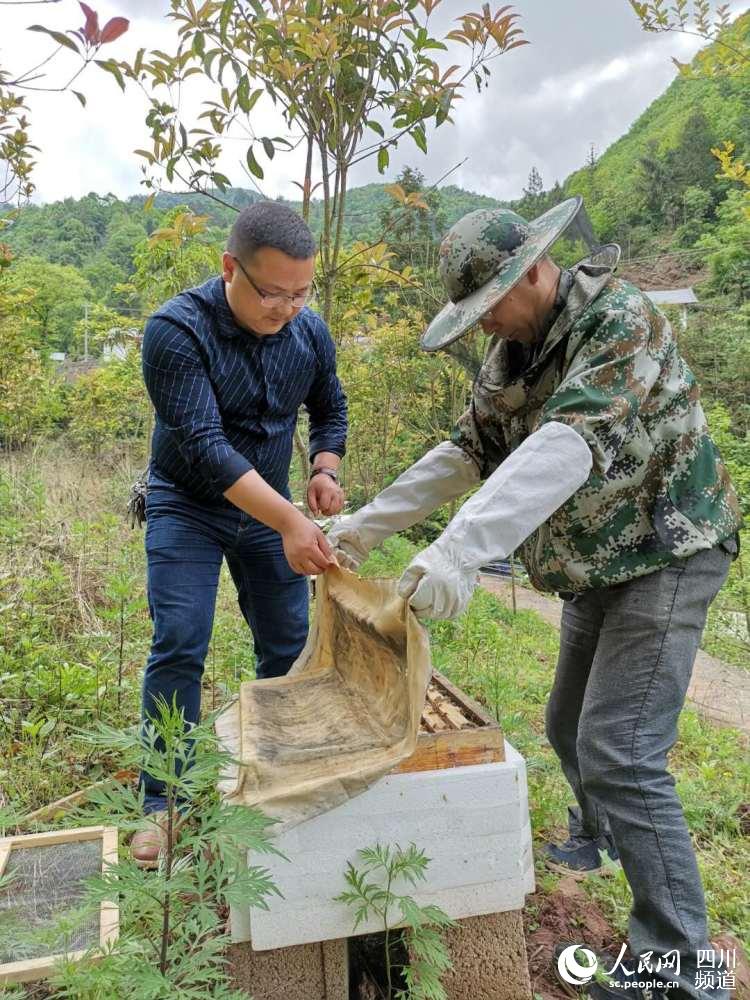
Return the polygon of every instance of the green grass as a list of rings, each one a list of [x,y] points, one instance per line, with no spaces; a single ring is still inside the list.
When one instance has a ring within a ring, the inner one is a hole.
[[[102,755],[93,755],[77,746],[72,733],[98,719],[120,726],[136,725],[139,717],[141,680],[151,635],[145,588],[144,531],[129,529],[124,516],[128,487],[143,462],[142,456],[105,465],[54,448],[8,458],[0,466],[0,681],[3,693],[0,703],[0,806],[22,815],[111,773],[116,763]],[[224,566],[218,596],[214,631],[204,674],[204,707],[214,708],[245,679],[254,676],[253,638],[239,611],[232,581]]]
[[[123,517],[128,484],[143,457],[96,466],[73,455],[41,451],[14,457],[0,466],[0,707],[0,831],[11,813],[23,814],[112,772],[119,763],[76,744],[74,730],[99,718],[118,727],[137,724],[142,671],[149,645],[150,623],[146,606],[143,531],[131,531]],[[524,755],[528,767],[531,819],[536,843],[565,834],[566,805],[573,800],[544,732],[544,706],[552,684],[558,648],[558,633],[532,612],[513,613],[489,593],[478,590],[461,620],[429,623],[434,664],[497,716],[509,741]],[[741,836],[735,814],[739,803],[750,801],[750,768],[746,744],[738,734],[702,723],[693,711],[684,711],[672,762],[705,879],[712,930],[729,929],[750,945],[750,904],[746,886],[750,860],[750,839]],[[218,704],[245,679],[253,676],[252,638],[239,611],[231,579],[222,574],[214,633],[206,667],[204,706]],[[624,933],[630,904],[628,887],[622,876],[585,883],[620,933]],[[398,576],[417,548],[397,537],[371,556],[363,571],[372,576]],[[558,880],[538,865],[538,887],[549,893]],[[122,611],[123,684],[117,688]]]

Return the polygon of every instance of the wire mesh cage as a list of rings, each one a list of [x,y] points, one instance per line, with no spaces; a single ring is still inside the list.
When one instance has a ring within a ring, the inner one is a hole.
[[[22,982],[44,978],[61,958],[79,960],[107,947],[117,937],[119,915],[116,903],[107,901],[94,908],[85,902],[87,879],[117,863],[117,828],[100,826],[0,838],[0,984]]]

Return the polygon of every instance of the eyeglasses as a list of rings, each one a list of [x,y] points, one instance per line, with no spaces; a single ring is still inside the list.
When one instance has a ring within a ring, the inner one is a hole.
[[[233,258],[238,265],[249,283],[258,295],[262,306],[265,308],[272,308],[285,305],[289,301],[294,308],[300,308],[306,304],[312,297],[314,293],[314,286],[310,286],[306,291],[297,294],[271,293],[263,290],[257,286],[238,257],[233,256]]]

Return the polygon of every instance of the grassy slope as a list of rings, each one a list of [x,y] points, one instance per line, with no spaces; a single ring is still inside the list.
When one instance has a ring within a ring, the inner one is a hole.
[[[3,806],[23,814],[117,769],[117,761],[88,755],[75,741],[75,732],[98,715],[117,726],[137,723],[141,670],[148,648],[150,626],[144,600],[143,533],[130,531],[122,516],[126,486],[142,458],[108,464],[41,451],[0,466],[0,674],[4,691],[0,713],[0,829]],[[553,678],[558,642],[557,632],[531,612],[512,613],[487,592],[479,591],[461,620],[430,624],[434,664],[499,717],[507,737],[527,759],[532,823],[536,843],[564,834],[565,806],[572,799],[543,731],[544,706]],[[691,710],[684,711],[672,762],[704,874],[713,929],[728,928],[750,945],[750,907],[745,877],[750,865],[750,842],[741,833],[736,813],[740,803],[750,801],[750,767],[746,744],[737,733],[703,724]],[[204,706],[218,704],[244,678],[252,676],[252,642],[238,609],[230,580],[223,576],[204,688]],[[625,930],[629,892],[622,875],[588,885],[620,934]],[[416,549],[407,541],[396,538],[370,557],[366,569],[372,575],[397,575]],[[120,708],[117,697],[120,596],[125,593],[123,680]],[[553,891],[558,879],[538,867],[538,883],[543,894]]]

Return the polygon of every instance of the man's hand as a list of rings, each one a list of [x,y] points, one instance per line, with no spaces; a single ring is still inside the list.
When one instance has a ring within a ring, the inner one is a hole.
[[[295,572],[306,575],[316,575],[337,564],[336,559],[325,536],[315,524],[307,518],[289,501],[267,484],[255,470],[249,470],[224,493],[225,497],[237,507],[281,534],[285,556],[290,566]]]
[[[344,505],[344,493],[338,483],[325,473],[320,473],[312,477],[309,483],[307,493],[307,499],[310,510],[315,517],[321,514],[328,516],[340,513]]]
[[[300,514],[292,522],[290,526],[281,532],[284,552],[290,566],[295,572],[306,575],[318,575],[337,563],[324,533],[310,520]]]

